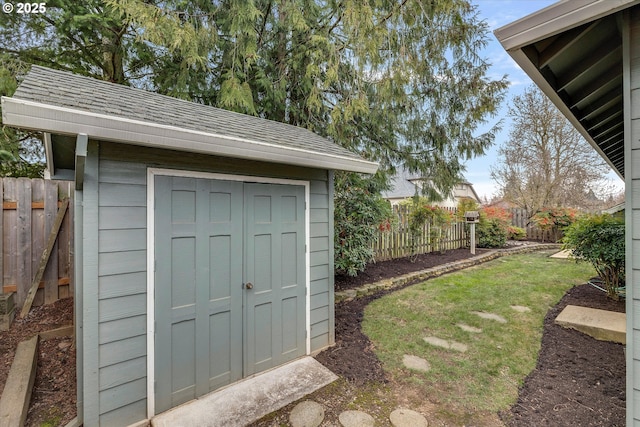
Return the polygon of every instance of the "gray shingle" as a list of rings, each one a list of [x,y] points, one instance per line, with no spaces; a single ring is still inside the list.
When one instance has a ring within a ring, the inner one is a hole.
[[[336,155],[353,159],[361,159],[359,156],[328,140],[306,129],[174,98],[138,89],[37,66],[33,66],[31,70],[15,92],[14,98],[55,106],[153,123],[174,126],[178,128],[192,130],[286,147]]]

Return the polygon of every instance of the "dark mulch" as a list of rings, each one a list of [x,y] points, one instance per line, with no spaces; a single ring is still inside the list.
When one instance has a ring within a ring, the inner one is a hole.
[[[625,301],[614,301],[606,298],[604,293],[587,284],[571,288],[556,306],[549,311],[545,319],[540,353],[536,368],[526,379],[520,390],[518,401],[510,410],[499,415],[508,426],[623,426],[625,422],[625,361],[622,345],[599,341],[577,331],[563,328],[554,324],[554,320],[566,305],[570,304],[621,312],[625,311]],[[382,291],[372,295],[336,304],[336,345],[316,356],[317,360],[352,384],[361,385],[372,381],[387,382],[383,369],[373,350],[371,343],[361,330],[361,323],[364,309],[368,303],[388,293]],[[411,271],[409,262],[402,260],[377,263],[367,268],[368,282],[388,278]],[[454,260],[454,255],[464,259],[469,250],[460,250],[441,255],[427,255],[426,265],[414,264],[413,270],[418,270]],[[341,290],[356,286],[353,279],[336,276],[336,287]]]
[[[625,312],[625,301],[614,301],[605,297],[602,292],[586,284],[571,289],[555,307],[550,310],[545,318],[541,350],[536,368],[526,379],[520,390],[518,401],[509,412],[500,415],[511,426],[625,426],[625,387],[626,369],[623,348],[621,344],[599,341],[579,332],[558,326],[553,323],[558,314],[569,304],[619,312]]]
[[[63,337],[40,341],[38,353],[38,365],[26,426],[57,425],[65,425],[76,416],[76,379],[75,346],[72,341],[72,337]],[[48,305],[33,308],[25,318],[15,320],[9,331],[0,332],[0,390],[3,390],[14,356],[16,348],[19,342],[26,340],[39,333],[72,324],[73,320],[73,298],[67,298]]]
[[[335,275],[335,287],[336,291],[340,291],[353,288],[381,280],[399,276],[408,273],[421,270],[448,263],[465,259],[482,254],[488,251],[487,249],[476,249],[476,254],[472,255],[469,249],[461,249],[449,250],[444,253],[430,253],[418,255],[413,261],[409,257],[377,262],[367,265],[365,271],[360,273],[356,277],[352,277],[345,275]]]

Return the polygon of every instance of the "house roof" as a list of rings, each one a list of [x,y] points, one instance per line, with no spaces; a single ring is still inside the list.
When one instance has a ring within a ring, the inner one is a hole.
[[[623,54],[622,49],[622,30],[617,12],[640,4],[640,0],[563,0],[537,12],[496,30],[495,34],[505,49],[616,172],[624,178]]]
[[[412,197],[416,194],[416,190],[420,194],[420,189],[415,182],[425,179],[419,175],[410,173],[405,168],[398,168],[397,172],[391,179],[391,186],[390,190],[382,192],[382,197],[386,199],[402,199]],[[468,185],[477,201],[481,201],[471,183],[465,180],[464,180],[459,184]],[[454,196],[458,196],[455,192],[454,190]]]
[[[174,98],[138,89],[37,66],[33,67],[11,98],[2,97],[2,118],[5,125],[42,131],[53,134],[54,150],[68,151],[69,137],[84,133],[90,138],[166,149],[266,161],[311,167],[373,173],[377,170],[377,165],[306,129]]]
[[[399,168],[396,174],[391,179],[391,186],[389,190],[382,193],[382,197],[386,199],[396,199],[412,197],[416,194],[416,186],[412,181],[418,178],[411,174],[405,169]]]

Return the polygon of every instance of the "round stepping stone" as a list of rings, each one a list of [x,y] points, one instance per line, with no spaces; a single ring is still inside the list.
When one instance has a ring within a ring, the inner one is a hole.
[[[424,359],[417,356],[409,355],[404,354],[403,359],[403,363],[407,368],[425,372],[430,371],[431,367],[428,361]]]
[[[318,427],[324,419],[324,410],[323,406],[316,402],[312,401],[304,401],[299,403],[294,407],[289,416],[289,420],[292,427]]]
[[[467,325],[465,324],[459,323],[455,325],[467,332],[474,333],[481,333],[482,331],[482,329]]]
[[[521,313],[530,312],[531,310],[530,308],[525,306],[514,305],[510,307],[516,311]]]
[[[497,315],[498,314],[483,312],[471,311],[470,313],[478,316],[484,319],[493,320],[497,321],[500,323],[507,323],[507,320],[501,316]]]
[[[407,409],[395,409],[391,414],[389,418],[391,422],[394,427],[427,427],[428,423],[425,417],[421,414],[415,411]]]
[[[364,412],[360,411],[353,410],[342,412],[339,416],[339,420],[340,424],[344,427],[372,427],[376,424],[374,418],[370,415]]]

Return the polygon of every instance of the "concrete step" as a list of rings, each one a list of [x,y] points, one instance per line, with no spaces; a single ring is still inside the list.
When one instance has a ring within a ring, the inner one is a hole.
[[[599,340],[616,342],[626,344],[626,313],[621,313],[572,305],[568,305],[556,318],[555,323],[567,328],[572,328],[589,335]]]

